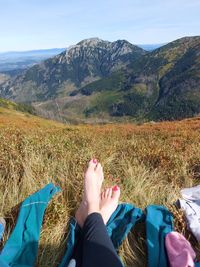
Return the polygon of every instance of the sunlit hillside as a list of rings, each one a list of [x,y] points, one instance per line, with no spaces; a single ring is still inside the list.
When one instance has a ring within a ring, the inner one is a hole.
[[[190,233],[186,230],[186,226],[181,212],[176,209],[173,204],[179,196],[179,192],[182,187],[188,187],[199,183],[200,175],[200,117],[175,122],[151,123],[140,125],[127,124],[89,125],[71,126],[39,118],[27,113],[23,113],[10,108],[0,107],[0,215],[6,218],[8,227],[6,231],[8,235],[16,220],[16,216],[19,204],[25,197],[39,189],[50,181],[62,187],[62,192],[55,197],[48,207],[45,216],[40,242],[38,262],[38,266],[57,266],[64,252],[67,233],[67,228],[70,216],[73,216],[80,202],[83,188],[82,184],[84,171],[87,161],[94,156],[102,162],[105,174],[104,187],[117,183],[121,189],[121,201],[133,203],[137,207],[144,208],[149,204],[164,204],[174,213],[176,229],[184,234],[192,243],[199,255],[200,248]],[[134,228],[121,248],[121,254],[128,267],[144,267],[146,263],[145,226],[141,224]],[[7,235],[2,242],[5,243]]]

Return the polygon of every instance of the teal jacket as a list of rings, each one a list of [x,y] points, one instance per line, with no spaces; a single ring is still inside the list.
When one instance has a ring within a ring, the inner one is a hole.
[[[48,184],[42,189],[29,197],[22,203],[16,225],[10,237],[6,243],[0,255],[0,267],[33,267],[36,261],[38,250],[38,244],[44,213],[48,203],[55,193],[60,191],[60,189],[52,184]],[[172,215],[165,207],[153,205],[147,207],[144,213],[141,209],[135,207],[131,204],[124,203],[119,205],[114,213],[113,213],[106,226],[107,230],[116,250],[117,250],[135,224],[141,221],[145,221],[146,225],[147,250],[148,252],[148,267],[163,267],[168,266],[167,258],[164,245],[164,238],[167,233],[173,230],[173,219]],[[66,267],[68,264],[72,255],[73,249],[76,242],[76,237],[79,233],[80,229],[77,225],[76,219],[72,218],[69,227],[69,233],[65,253],[59,267]]]
[[[59,192],[61,188],[56,187],[52,184],[48,184],[42,189],[34,194],[30,196],[22,203],[16,225],[11,235],[7,241],[0,255],[0,266],[3,267],[13,266],[14,267],[31,267],[35,266],[36,258],[37,258],[38,246],[39,237],[41,229],[44,213],[48,203],[55,193]]]

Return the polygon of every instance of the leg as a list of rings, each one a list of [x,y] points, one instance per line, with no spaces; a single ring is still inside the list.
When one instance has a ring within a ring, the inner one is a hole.
[[[84,179],[84,194],[83,199],[80,206],[75,215],[78,223],[82,229],[82,235],[80,243],[77,246],[74,252],[74,258],[78,264],[76,267],[82,266],[83,267],[96,267],[100,266],[104,267],[112,265],[114,267],[121,267],[122,265],[115,250],[111,240],[108,235],[105,225],[109,219],[111,215],[117,207],[120,194],[119,187],[108,188],[108,189],[101,193],[101,188],[103,180],[103,172],[101,164],[95,160],[91,160],[86,171]]]
[[[79,208],[78,209],[75,216],[79,226],[82,228],[84,224],[86,217],[91,213],[97,211],[99,211],[99,205],[101,197],[101,188],[103,180],[104,179],[102,167],[100,163],[98,163],[96,159],[92,159],[94,160],[90,160],[89,164],[84,176],[84,193],[82,201]],[[82,232],[80,237],[79,235],[79,240],[78,240],[73,253],[72,258],[73,259],[75,259],[76,265],[76,267],[81,267],[82,265],[83,242],[83,237]]]
[[[91,213],[87,218],[84,224],[83,229],[83,250],[82,267],[121,267],[123,266],[117,254],[110,238],[108,235],[103,219],[100,213]]]

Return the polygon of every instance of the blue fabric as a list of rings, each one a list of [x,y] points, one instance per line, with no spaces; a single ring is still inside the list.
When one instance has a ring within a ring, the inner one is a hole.
[[[172,231],[173,231],[173,218],[172,214],[168,211],[168,209],[163,206],[162,206],[151,205],[146,208],[146,236],[147,240],[148,262],[148,267],[167,267],[168,265],[168,260],[165,248],[164,242],[166,234]]]
[[[133,206],[134,205],[128,204],[119,204],[115,212],[113,213],[106,226],[107,228],[108,233],[114,245],[115,249],[118,249],[122,242],[124,240],[131,229],[135,224],[137,222],[142,218],[143,214],[142,210]],[[75,241],[75,236],[76,220],[73,218],[70,223],[69,231],[69,235],[66,247],[66,252],[59,266],[60,267],[65,267],[69,264],[70,258],[71,260],[73,250],[76,240]]]
[[[56,187],[52,184],[47,184],[44,188],[30,196],[22,203],[16,225],[11,235],[5,245],[0,255],[0,266],[6,267],[10,266],[17,267],[31,267],[35,265],[38,249],[38,242],[43,219],[44,213],[49,201],[53,196],[56,192],[60,191],[60,188]]]
[[[49,184],[39,191],[29,197],[22,203],[16,226],[2,251],[0,255],[0,267],[33,267],[35,264],[38,248],[38,242],[44,214],[46,208],[50,200],[56,192],[60,191],[60,188],[56,187],[52,184]],[[141,209],[137,208],[130,204],[120,204],[110,218],[106,226],[109,236],[110,236],[116,250],[117,250],[132,228],[138,221],[146,221],[147,248],[148,252],[148,267],[167,267],[167,258],[164,245],[164,238],[167,233],[173,230],[173,219],[171,214],[165,207],[152,205],[146,208],[146,214],[143,213]],[[71,258],[76,240],[76,237],[81,231],[77,224],[76,220],[73,217],[70,221],[66,252],[59,267],[66,267],[68,264]],[[200,267],[197,263],[195,266]]]
[[[195,267],[200,267],[200,263],[195,263]]]
[[[4,228],[5,228],[3,223],[0,223],[0,241],[2,239],[4,232]]]
[[[64,255],[60,264],[59,263],[59,267],[66,267],[69,263],[71,259],[73,252],[73,251],[75,244],[75,235],[76,231],[81,231],[80,230],[79,226],[77,230],[76,226],[78,226],[77,222],[74,217],[70,220],[69,229],[69,233],[67,241],[66,250],[65,254]]]
[[[131,204],[125,203],[124,204],[120,204],[110,218],[106,225],[108,233],[111,239],[116,250],[118,250],[119,247],[127,236],[130,231],[135,224],[143,218],[143,213],[141,209],[137,208]]]
[[[110,236],[116,250],[118,249],[122,242],[135,224],[140,221],[145,221],[146,223],[147,246],[148,254],[148,267],[168,267],[167,256],[164,245],[164,241],[165,235],[173,230],[173,219],[172,215],[168,210],[168,209],[162,206],[151,205],[146,208],[146,216],[141,209],[137,208],[130,204],[120,204],[109,220],[106,226],[109,236]],[[70,224],[69,233],[66,252],[61,263],[58,267],[64,267],[68,265],[70,260],[72,256],[73,249],[75,244],[75,238],[76,220],[72,219]]]

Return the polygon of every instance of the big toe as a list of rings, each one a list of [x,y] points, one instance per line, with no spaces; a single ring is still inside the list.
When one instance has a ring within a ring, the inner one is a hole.
[[[112,189],[112,199],[115,199],[117,202],[119,200],[120,194],[120,188],[118,186],[114,186]]]
[[[91,159],[88,164],[88,169],[93,169],[94,170],[97,165],[97,159]]]

